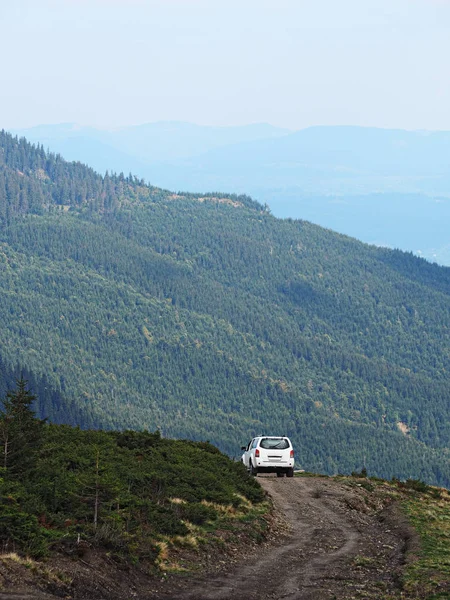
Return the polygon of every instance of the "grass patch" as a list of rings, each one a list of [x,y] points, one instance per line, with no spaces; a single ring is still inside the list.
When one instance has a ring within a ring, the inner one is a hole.
[[[335,480],[354,489],[360,489],[365,502],[375,511],[380,511],[394,503],[399,506],[409,525],[417,532],[417,538],[405,535],[406,561],[400,583],[401,589],[393,595],[380,592],[379,600],[416,600],[450,600],[450,492],[443,488],[438,488],[416,479],[401,480],[394,478],[388,481],[373,477],[362,479],[360,473],[352,473],[351,476],[335,476]],[[363,568],[377,568],[374,559],[358,555],[354,559],[354,565]]]
[[[36,564],[38,564],[32,558],[26,557],[21,556],[14,552],[11,552],[0,555],[0,561],[4,563],[9,561],[17,563],[22,565],[26,567],[26,568],[30,568]]]
[[[369,557],[358,555],[354,558],[354,562],[355,566],[369,568],[376,568],[377,564],[377,560],[372,557]]]
[[[433,488],[429,488],[427,493],[421,493],[403,502],[404,509],[411,523],[420,535],[421,547],[414,561],[406,567],[404,578],[404,589],[413,597],[428,598],[450,598],[450,493],[446,490],[439,490],[439,497],[433,492]]]

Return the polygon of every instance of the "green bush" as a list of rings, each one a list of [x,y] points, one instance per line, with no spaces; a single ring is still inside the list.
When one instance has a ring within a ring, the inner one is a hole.
[[[217,519],[217,513],[214,508],[200,503],[191,503],[189,504],[181,505],[181,510],[180,510],[182,518],[196,525],[202,525],[207,521],[211,521]]]
[[[149,526],[154,533],[170,535],[186,535],[190,532],[187,528],[175,514],[172,508],[168,508],[161,506],[154,505],[148,508],[147,521]]]
[[[401,481],[393,477],[393,482],[395,482],[399,488],[410,490],[423,493],[429,492],[431,490],[430,486],[421,480],[417,479],[410,478],[404,481]]]
[[[48,550],[46,538],[46,532],[44,528],[40,526],[36,517],[32,515],[22,512],[19,507],[13,504],[7,507],[1,507],[0,522],[0,540],[4,549],[13,550],[20,550],[33,557],[38,558],[46,555]]]

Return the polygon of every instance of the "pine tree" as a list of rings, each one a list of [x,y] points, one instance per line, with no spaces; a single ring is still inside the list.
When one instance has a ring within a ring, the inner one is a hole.
[[[3,402],[3,411],[0,415],[0,463],[9,475],[22,475],[32,467],[36,453],[40,446],[42,435],[42,427],[45,421],[37,419],[32,405],[36,398],[27,388],[27,381],[21,377],[17,382],[17,390],[8,392]]]

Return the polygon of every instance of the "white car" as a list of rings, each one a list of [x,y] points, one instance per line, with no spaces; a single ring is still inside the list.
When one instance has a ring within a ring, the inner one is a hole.
[[[272,436],[259,436],[252,439],[247,446],[240,447],[244,452],[241,459],[251,474],[255,476],[259,473],[266,472],[275,472],[279,478],[285,475],[292,478],[294,474],[294,450],[291,442],[288,437]]]

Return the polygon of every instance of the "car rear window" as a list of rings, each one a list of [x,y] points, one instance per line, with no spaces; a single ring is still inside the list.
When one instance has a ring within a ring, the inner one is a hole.
[[[264,449],[286,449],[290,447],[289,441],[284,438],[263,438],[260,443],[260,447]]]

